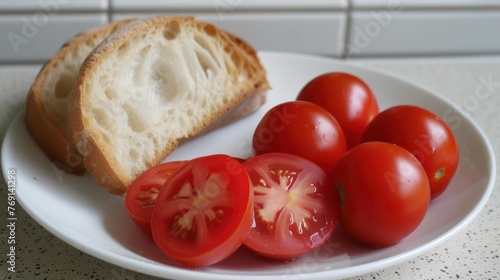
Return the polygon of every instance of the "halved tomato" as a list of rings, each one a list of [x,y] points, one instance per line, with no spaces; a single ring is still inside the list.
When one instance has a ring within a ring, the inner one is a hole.
[[[243,165],[247,171],[252,181],[255,201],[254,211],[255,221],[244,243],[249,249],[258,254],[266,257],[278,259],[290,259],[306,253],[320,246],[331,236],[337,223],[340,209],[338,196],[329,182],[328,176],[325,171],[313,162],[298,156],[282,153],[268,153],[248,159]]]
[[[163,186],[166,180],[188,161],[173,161],[160,164],[149,169],[139,176],[130,186],[125,197],[125,205],[129,214],[133,220],[139,227],[143,231],[151,237],[151,217],[156,198]]]
[[[153,238],[159,248],[170,257],[184,264],[197,267],[211,265],[224,259],[230,255],[240,246],[247,235],[253,220],[253,194],[248,174],[240,163],[230,156],[218,154],[192,159],[165,183],[164,189],[160,193],[155,204],[151,223]]]

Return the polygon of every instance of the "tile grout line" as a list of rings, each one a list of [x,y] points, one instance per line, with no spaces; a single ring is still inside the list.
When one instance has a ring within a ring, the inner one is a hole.
[[[353,0],[347,0],[347,7],[345,11],[346,17],[345,22],[345,26],[344,31],[345,31],[344,35],[344,39],[342,43],[342,50],[341,59],[348,59],[349,53],[348,55],[348,50],[350,35],[349,37],[351,25],[352,1]]]
[[[109,24],[112,20],[112,0],[106,0],[108,4],[107,7],[107,21]]]

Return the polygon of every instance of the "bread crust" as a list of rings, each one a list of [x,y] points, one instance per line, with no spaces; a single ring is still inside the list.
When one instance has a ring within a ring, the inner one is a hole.
[[[248,61],[251,61],[256,69],[253,73],[255,77],[253,91],[249,91],[244,94],[246,97],[235,106],[224,113],[198,133],[196,136],[200,136],[211,131],[224,126],[241,118],[253,112],[265,104],[267,98],[266,94],[270,87],[267,77],[266,71],[259,58],[256,50],[247,42],[241,38],[225,30],[221,32],[221,36],[227,37],[228,41],[235,45],[233,51],[237,52],[241,55],[247,58]],[[186,139],[179,139],[179,144],[189,141],[190,138]]]
[[[81,175],[86,171],[80,155],[72,150],[67,137],[67,130],[65,121],[60,119],[49,110],[45,101],[46,90],[48,81],[58,80],[50,75],[55,75],[54,69],[64,64],[66,59],[71,59],[70,56],[75,56],[83,45],[94,47],[99,43],[107,36],[121,26],[131,21],[130,19],[104,25],[99,27],[77,35],[65,43],[61,47],[45,64],[39,72],[30,89],[26,100],[25,121],[29,132],[32,137],[49,159],[53,165],[66,172]]]
[[[212,24],[196,21],[192,17],[163,16],[134,21],[124,26],[112,34],[90,54],[82,66],[74,90],[68,111],[68,133],[71,143],[82,156],[84,165],[95,178],[102,187],[106,188],[109,192],[120,195],[124,194],[132,182],[139,174],[127,174],[116,159],[106,148],[107,146],[100,137],[99,133],[91,126],[84,112],[84,108],[90,106],[85,102],[92,102],[86,99],[87,82],[106,59],[124,44],[147,30],[154,28],[161,28],[172,21],[176,21],[185,26],[205,30],[218,40],[222,41],[225,49],[234,52],[234,56],[239,60],[239,68],[229,75],[237,77],[241,69],[251,72],[245,86],[245,90],[239,94],[238,98],[233,99],[206,118],[192,130],[185,133],[189,136],[185,139],[175,139],[164,145],[162,152],[146,163],[148,168],[160,163],[182,142],[209,130],[226,124],[254,111],[266,101],[264,93],[269,87],[264,68],[261,64],[255,50],[245,42],[238,38],[219,29]]]

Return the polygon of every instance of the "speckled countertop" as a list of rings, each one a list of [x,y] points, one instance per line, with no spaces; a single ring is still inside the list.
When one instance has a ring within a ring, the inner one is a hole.
[[[492,194],[486,206],[472,223],[449,240],[424,254],[399,265],[380,271],[358,277],[354,279],[500,279],[500,190],[498,179]],[[387,71],[406,77],[431,89],[459,105],[480,125],[490,140],[496,154],[497,162],[500,162],[500,59],[491,60],[483,59],[463,61],[444,60],[430,61],[367,61],[363,62]],[[115,266],[83,253],[58,239],[39,225],[18,206],[16,231],[17,249],[16,273],[7,271],[6,258],[8,232],[5,226],[1,227],[1,250],[0,279],[7,279],[157,279]],[[40,66],[26,66],[0,66],[0,139],[2,139],[10,123],[23,107],[26,93]],[[485,79],[490,81],[490,95],[476,104],[468,103],[474,96],[475,90]],[[7,188],[4,180],[0,181],[2,217],[6,217]]]

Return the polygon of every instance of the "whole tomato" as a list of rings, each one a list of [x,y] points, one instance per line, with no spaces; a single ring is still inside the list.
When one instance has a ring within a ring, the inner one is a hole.
[[[366,129],[362,137],[362,142],[375,141],[382,141],[396,144],[410,151],[420,162],[424,168],[430,183],[431,193],[431,198],[434,198],[443,193],[449,184],[455,173],[459,162],[459,152],[457,143],[453,133],[447,124],[440,118],[433,113],[423,108],[412,105],[399,105],[387,109],[378,114],[370,123]]]
[[[292,101],[279,104],[272,108],[266,113],[257,126],[253,136],[253,148],[257,155],[276,152],[287,153],[297,155],[307,159],[317,164],[327,172],[331,171],[339,159],[346,152],[346,146],[344,134],[339,124],[330,113],[320,106],[313,103],[302,101]]]
[[[417,228],[425,216],[430,202],[429,185],[425,172],[420,164],[410,152],[394,144],[383,142],[370,142],[358,145],[347,152],[339,161],[332,173],[333,186],[337,189],[340,199],[340,223],[347,233],[355,239],[375,247],[382,247],[394,245],[407,236]]]
[[[356,76],[347,73],[337,72],[323,74],[310,81],[300,92],[297,99],[312,102],[321,106],[331,113],[339,123],[346,137],[347,149],[352,148],[360,142],[361,135],[368,124],[379,112],[377,100],[371,90],[365,82]]]

